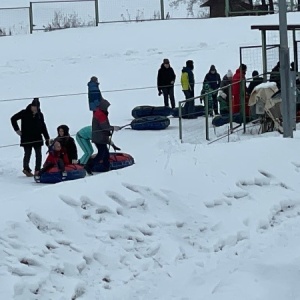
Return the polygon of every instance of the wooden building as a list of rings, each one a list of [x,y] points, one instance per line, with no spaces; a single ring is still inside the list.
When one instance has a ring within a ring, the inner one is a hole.
[[[266,4],[266,1],[262,1],[262,5],[253,5],[253,1],[251,0],[228,0],[229,4],[229,15],[232,16],[254,15],[257,14],[268,14],[269,7],[270,6]],[[225,17],[226,15],[226,8],[225,1],[227,0],[209,0],[207,1],[200,6],[203,7],[209,7],[210,9],[210,17],[212,18],[221,17]]]

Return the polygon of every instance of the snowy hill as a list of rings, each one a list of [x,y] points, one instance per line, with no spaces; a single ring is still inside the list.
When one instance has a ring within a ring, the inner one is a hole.
[[[123,125],[131,122],[131,108],[142,104],[161,105],[163,100],[157,96],[156,75],[163,58],[169,58],[179,81],[181,69],[187,59],[195,60],[195,76],[197,83],[202,81],[211,64],[215,65],[222,76],[230,69],[235,70],[239,64],[239,46],[260,43],[260,32],[249,30],[252,24],[277,24],[278,16],[271,16],[205,20],[195,20],[103,25],[98,28],[72,29],[64,31],[3,38],[1,42],[0,75],[2,86],[1,94],[0,163],[1,210],[0,217],[0,299],[106,299],[140,299],[267,300],[300,299],[300,291],[297,284],[300,278],[299,253],[300,178],[299,135],[297,130],[294,139],[284,139],[277,134],[247,135],[240,141],[229,143],[223,140],[208,146],[204,139],[200,145],[181,144],[178,139],[178,120],[171,118],[171,126],[162,132],[139,132],[131,130],[122,130],[114,134],[115,143],[135,158],[136,164],[124,169],[51,186],[37,184],[22,175],[22,149],[18,146],[3,147],[18,143],[18,137],[11,128],[10,116],[30,103],[32,97],[41,96],[41,105],[51,137],[55,137],[57,126],[64,123],[70,127],[72,134],[92,121],[85,95],[46,97],[44,96],[86,93],[88,79],[93,75],[99,76],[103,95],[111,102],[110,117],[112,125]],[[289,14],[289,23],[296,23],[300,14]],[[181,89],[176,86],[176,101],[184,99]],[[2,101],[19,98],[31,98],[26,100]],[[146,89],[120,91],[120,89],[142,88]],[[185,120],[196,125],[199,120]],[[200,93],[201,85],[197,84],[196,93]],[[43,158],[47,150],[44,146]]]

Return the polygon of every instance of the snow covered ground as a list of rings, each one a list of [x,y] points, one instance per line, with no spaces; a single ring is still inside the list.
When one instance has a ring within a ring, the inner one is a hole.
[[[123,125],[130,122],[132,108],[138,105],[161,105],[164,100],[156,95],[156,75],[163,58],[168,57],[176,73],[178,84],[181,69],[187,59],[194,59],[196,82],[202,81],[211,64],[215,64],[222,77],[230,69],[235,70],[239,63],[239,46],[260,43],[260,33],[249,29],[252,24],[277,24],[278,15],[272,16],[206,20],[196,20],[103,25],[98,28],[72,29],[63,31],[1,38],[0,74],[1,88],[0,167],[0,189],[0,299],[106,299],[143,299],[267,300],[300,300],[300,251],[299,217],[300,213],[300,135],[297,130],[294,139],[284,139],[276,133],[240,136],[239,141],[228,143],[224,139],[209,145],[204,138],[204,129],[202,120],[185,120],[184,129],[198,126],[203,137],[200,144],[180,143],[178,139],[178,120],[171,118],[171,127],[161,132],[139,132],[125,129],[113,134],[115,143],[135,158],[135,165],[124,169],[51,186],[38,184],[22,175],[22,147],[8,146],[19,142],[10,124],[11,115],[23,108],[36,96],[41,97],[41,105],[51,137],[55,137],[57,126],[64,123],[70,127],[72,134],[91,122],[86,95],[55,97],[46,96],[87,92],[86,83],[93,74],[99,77],[103,94],[111,102],[110,117],[112,125]],[[184,99],[181,90],[177,85],[175,94],[177,101]],[[300,14],[289,15],[289,23],[296,23]],[[132,91],[115,91],[139,87],[148,88]],[[200,93],[201,85],[197,84],[196,93]],[[28,100],[5,100],[29,97]]]

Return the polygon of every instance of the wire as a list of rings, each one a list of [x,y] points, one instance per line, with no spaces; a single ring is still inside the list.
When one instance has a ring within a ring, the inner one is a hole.
[[[36,143],[44,142],[44,139],[40,139],[42,140],[37,140],[29,142],[26,142],[22,143],[22,147],[24,145],[30,145]],[[3,148],[7,148],[16,146],[20,146],[20,143],[16,144],[12,144],[4,145],[0,145],[0,149]],[[114,132],[116,130],[103,129],[101,130],[95,130],[91,132],[105,132],[110,131]],[[122,126],[117,126],[120,127],[120,130],[126,127],[131,125],[135,120],[139,120],[137,119],[133,119],[132,122]],[[148,120],[150,121],[142,122],[144,124],[156,122],[158,122],[161,120]],[[73,137],[77,135],[77,133],[75,134],[68,135],[71,137]],[[55,140],[57,137],[54,139]],[[113,125],[112,127],[114,127]],[[49,140],[51,140],[50,138]]]
[[[106,90],[100,92],[105,93],[109,93],[120,92],[129,91],[142,90],[153,89],[157,89],[157,86],[146,86],[144,87],[137,87],[120,89]],[[60,97],[75,96],[86,95],[89,93],[85,92],[79,92],[81,93],[62,94],[52,95],[48,95],[40,96],[37,98],[56,98]],[[21,101],[26,100],[31,100],[34,98],[32,97],[26,97],[22,98],[18,98],[4,99],[0,99],[0,102]],[[196,85],[203,83],[204,82],[195,82],[195,86]],[[172,86],[181,86],[181,84],[176,84]],[[170,87],[169,85],[167,86],[162,86],[162,88],[165,87]]]

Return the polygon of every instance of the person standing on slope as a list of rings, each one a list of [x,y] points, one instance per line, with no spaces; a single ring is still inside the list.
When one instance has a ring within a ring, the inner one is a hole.
[[[48,147],[50,138],[48,132],[44,119],[44,116],[40,109],[40,105],[39,98],[34,98],[31,104],[11,117],[11,122],[12,126],[15,131],[20,137],[21,141],[20,146],[24,148],[23,169],[23,173],[28,177],[32,177],[33,175],[29,165],[32,152],[33,148],[35,152],[35,174],[41,169],[42,159],[42,154],[41,150],[43,145],[43,141],[42,134],[44,137]],[[21,130],[18,124],[19,119],[21,122]]]
[[[95,111],[99,106],[100,102],[103,98],[101,92],[99,88],[99,84],[98,79],[96,76],[92,76],[90,80],[87,85],[88,85],[88,94],[89,110],[91,111]]]
[[[82,128],[77,132],[76,136],[76,140],[82,150],[84,154],[82,156],[78,161],[78,163],[82,165],[86,165],[87,163],[94,151],[92,145],[91,141],[92,139],[92,126],[87,126]],[[115,151],[122,150],[118,147],[111,141],[110,144],[113,148]]]
[[[184,94],[186,99],[194,98],[194,87],[195,83],[193,70],[194,68],[194,64],[192,60],[188,60],[187,62],[186,60],[186,65],[182,70],[181,80],[182,90]],[[194,100],[189,100],[191,101],[186,102],[184,108],[184,114],[186,118],[197,118],[193,115],[194,113],[194,106],[195,108]]]
[[[162,93],[163,94],[164,100],[164,106],[169,107],[169,97],[170,99],[171,106],[174,110],[175,106],[174,87],[176,76],[173,69],[170,65],[170,63],[168,59],[164,59],[159,70],[158,69],[157,83],[158,93],[159,97]]]
[[[98,152],[95,157],[86,164],[85,168],[88,174],[93,175],[92,170],[95,164],[101,161],[104,168],[104,172],[110,171],[109,152],[107,145],[110,145],[111,141],[112,133],[115,131],[121,130],[119,126],[111,126],[108,117],[108,108],[110,104],[107,100],[103,99],[100,102],[99,107],[93,112],[92,129],[92,141],[98,149]]]

